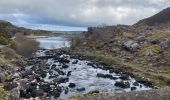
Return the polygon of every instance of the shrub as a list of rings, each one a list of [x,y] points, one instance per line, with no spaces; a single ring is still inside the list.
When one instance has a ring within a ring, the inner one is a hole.
[[[12,49],[8,47],[4,47],[3,49],[2,47],[2,53],[3,53],[5,58],[8,59],[16,58],[17,56],[16,52]]]
[[[7,95],[8,95],[6,91],[4,89],[2,85],[0,85],[0,100],[6,100],[7,99]]]
[[[15,46],[17,46],[15,50],[16,50],[17,53],[25,57],[27,57],[31,55],[32,53],[36,52],[39,48],[39,42],[38,42],[34,39],[29,39],[22,35],[16,35],[15,41],[16,39],[17,45]]]
[[[5,45],[7,45],[9,42],[9,38],[2,36],[0,36],[0,44]]]

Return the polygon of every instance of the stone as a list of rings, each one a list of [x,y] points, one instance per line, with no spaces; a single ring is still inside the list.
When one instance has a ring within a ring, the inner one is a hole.
[[[129,80],[129,75],[125,74],[122,74],[119,78],[123,80]]]
[[[70,76],[72,71],[68,71],[67,76],[67,77]]]
[[[124,48],[129,51],[133,52],[137,51],[137,50],[139,47],[139,45],[136,41],[132,40],[126,40],[128,41],[124,41],[122,45],[123,47]]]
[[[65,75],[65,73],[59,69],[55,68],[54,70],[60,75]]]
[[[84,86],[83,88],[77,88],[76,90],[79,92],[85,91],[85,90]]]
[[[4,88],[8,91],[9,91],[19,86],[18,85],[16,82],[8,82],[10,83],[6,83],[4,86]]]
[[[57,78],[53,80],[53,82],[58,84],[63,83],[65,83],[69,81],[69,78],[67,77],[59,77],[61,78]]]
[[[72,88],[76,87],[75,83],[69,83],[68,87]]]
[[[138,82],[134,82],[133,85],[135,86],[139,86],[139,83]]]
[[[73,64],[77,64],[78,62],[78,60],[76,60],[71,63]]]
[[[131,91],[132,91],[136,90],[136,87],[131,87]]]
[[[126,88],[130,88],[130,83],[127,81],[119,81],[121,82],[117,82],[116,81],[115,86],[125,89]]]
[[[115,80],[119,78],[116,77],[111,76],[113,75],[107,74],[103,74],[97,73],[97,75],[95,76],[102,78],[107,78]]]
[[[65,64],[61,66],[63,67],[62,68],[66,69],[66,68],[70,67],[69,66]]]

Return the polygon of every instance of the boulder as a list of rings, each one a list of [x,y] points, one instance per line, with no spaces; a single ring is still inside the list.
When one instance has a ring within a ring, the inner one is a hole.
[[[69,81],[69,78],[67,77],[59,77],[61,78],[57,78],[53,80],[53,82],[58,84],[63,83],[65,83]]]
[[[76,87],[75,83],[69,83],[68,87],[72,88]]]
[[[67,77],[70,76],[72,71],[68,71],[67,76]]]
[[[63,67],[62,68],[66,69],[66,68],[70,67],[69,66],[65,64],[61,66]]]
[[[77,64],[78,62],[78,60],[76,60],[71,63],[73,64]]]
[[[77,88],[76,90],[79,92],[85,91],[85,90],[84,86],[83,88]]]
[[[111,76],[113,75],[107,74],[103,74],[97,73],[97,75],[95,76],[102,78],[107,78],[115,80],[119,78],[116,77]]]
[[[132,91],[136,90],[136,87],[131,87],[131,91]]]
[[[125,89],[126,88],[130,88],[130,83],[127,81],[119,81],[121,82],[117,82],[116,81],[115,86]]]
[[[8,82],[10,83],[6,83],[4,86],[4,88],[8,91],[9,91],[19,86],[18,85],[16,82]]]
[[[60,75],[65,75],[65,73],[59,69],[55,68],[54,70]]]
[[[125,74],[122,74],[119,78],[123,80],[129,80],[129,75]]]
[[[138,82],[134,82],[133,85],[135,86],[139,86],[139,83]]]
[[[128,41],[124,41],[122,44],[123,48],[124,48],[129,51],[134,52],[138,50],[139,46],[139,45],[136,41],[132,40],[126,40]]]

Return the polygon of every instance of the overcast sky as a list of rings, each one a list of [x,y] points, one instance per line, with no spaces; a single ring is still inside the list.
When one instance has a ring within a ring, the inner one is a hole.
[[[90,26],[94,26],[104,24],[110,25],[123,24],[129,24],[129,25],[133,24],[139,20],[150,16],[169,6],[170,6],[170,0],[0,0],[0,19],[7,20],[19,26],[21,26],[38,29],[55,30],[84,30],[86,26],[87,27]]]

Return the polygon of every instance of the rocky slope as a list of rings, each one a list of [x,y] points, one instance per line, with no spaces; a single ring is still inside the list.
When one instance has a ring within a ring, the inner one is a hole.
[[[93,57],[98,60],[104,62],[113,66],[113,68],[120,68],[128,70],[128,71],[133,73],[136,77],[142,77],[153,82],[156,86],[162,87],[170,85],[170,73],[169,75],[170,67],[169,69],[170,63],[169,64],[170,58],[170,31],[169,27],[167,23],[168,22],[170,21],[169,13],[169,7],[161,12],[152,17],[143,20],[136,24],[132,26],[120,25],[112,26],[98,27],[94,27],[88,28],[88,31],[76,37],[72,43],[72,47],[74,52],[83,55],[87,55],[91,57]],[[155,26],[150,26],[150,23],[154,25]]]

